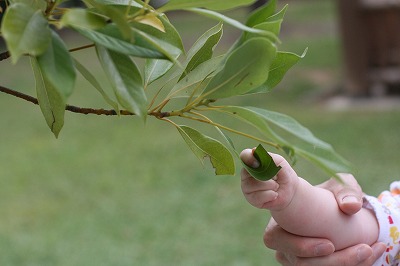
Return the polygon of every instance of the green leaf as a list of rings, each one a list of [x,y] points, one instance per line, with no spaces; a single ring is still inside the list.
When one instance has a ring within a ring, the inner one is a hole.
[[[46,80],[52,84],[52,85],[65,100],[71,95],[75,85],[76,75],[74,66],[73,61],[70,54],[61,38],[53,31],[51,31],[52,35],[51,42],[46,51],[41,55],[37,57],[37,61],[42,71],[42,75],[46,76]]]
[[[268,138],[278,143],[281,147],[292,148],[294,152],[317,164],[318,165],[330,174],[334,174],[338,172],[349,171],[349,163],[336,153],[330,145],[317,138],[306,128],[290,117],[282,114],[254,107],[244,107],[230,106],[222,109],[223,111],[253,126]],[[290,141],[286,140],[282,135],[275,132],[276,131],[270,126],[273,125],[291,136]]]
[[[143,86],[143,82],[141,74],[135,63],[127,56],[110,50],[100,45],[96,45],[97,53],[103,68],[112,84],[119,103],[125,108],[131,112],[145,119],[147,114],[147,101]]]
[[[267,81],[261,86],[253,90],[247,93],[263,93],[271,91],[274,88],[280,83],[286,74],[289,69],[291,68],[300,60],[307,54],[307,50],[306,48],[301,56],[293,53],[285,52],[278,52],[276,57],[272,63],[269,72]]]
[[[125,12],[122,11],[114,6],[102,4],[97,2],[98,1],[90,0],[83,0],[84,2],[89,4],[98,10],[103,15],[107,16],[114,23],[125,39],[130,39],[132,36],[132,32],[130,26],[126,17]]]
[[[132,23],[133,27],[131,29],[133,34],[131,39],[124,38],[116,25],[110,24],[103,28],[98,30],[93,30],[78,28],[74,29],[86,37],[99,44],[119,53],[140,57],[149,58],[168,59],[174,63],[179,64],[176,60],[177,57],[181,52],[180,48],[174,46],[167,42],[141,30],[142,27],[148,27],[150,32],[155,31],[165,34],[150,26],[139,23]],[[140,27],[135,25],[140,24]]]
[[[283,20],[284,17],[286,13],[288,7],[287,3],[280,11],[275,14],[272,14],[274,15],[268,17],[266,20],[268,22],[278,21]]]
[[[143,8],[143,5],[140,4],[135,1],[129,0],[97,0],[95,1],[101,4],[108,5],[114,5],[119,6],[117,5],[124,6],[129,6],[137,8]]]
[[[270,123],[289,133],[298,138],[315,146],[325,148],[329,148],[330,146],[329,144],[315,137],[310,130],[303,126],[294,119],[284,114],[263,109],[255,107],[229,107],[229,110],[234,110],[236,113],[236,115],[245,115],[247,120],[249,115],[254,115],[267,123]]]
[[[351,166],[348,161],[347,161],[338,155],[331,149],[323,149],[319,147],[314,147],[311,149],[303,149],[296,146],[295,152],[299,155],[313,163],[323,170],[331,176],[338,177],[337,173],[347,172],[351,172]]]
[[[275,21],[271,22],[264,22],[257,25],[252,28],[257,29],[261,29],[259,30],[267,31],[276,36],[278,36],[280,32],[281,26],[281,22],[283,21]],[[233,47],[236,48],[238,47],[246,41],[252,39],[250,38],[255,38],[259,37],[259,34],[257,34],[249,32],[243,32],[241,37],[236,43]]]
[[[119,114],[119,108],[118,103],[112,100],[102,88],[102,87],[97,80],[95,76],[91,74],[89,70],[78,61],[75,58],[74,62],[76,68],[87,81],[100,93],[105,101]]]
[[[276,36],[276,41],[278,41],[278,37],[280,33],[281,27],[285,13],[287,9],[287,4],[283,9],[277,13],[273,14],[275,7],[275,1],[271,1],[271,3],[268,3],[265,8],[261,8],[258,12],[254,13],[252,18],[247,21],[246,25],[258,30],[263,30],[261,31],[269,32]],[[255,33],[249,32],[243,32],[238,44],[240,44],[247,40],[251,38],[257,37],[260,35]]]
[[[66,102],[67,99],[71,94],[73,90],[76,78],[75,71],[72,60],[68,51],[60,37],[53,31],[51,31],[51,41],[45,53],[37,57],[31,57],[31,62],[36,82],[36,89],[39,105],[48,125],[56,137],[57,137],[64,124],[64,117]]]
[[[152,12],[153,10],[150,6],[146,6],[146,8],[144,8],[141,4],[136,1],[131,1],[132,5],[129,4],[129,0],[125,1],[125,0],[118,1],[108,0],[94,0],[99,4],[113,7],[113,9],[117,9],[118,11],[123,13],[125,18],[127,17],[125,16],[130,16],[134,17],[143,12],[148,12],[148,11]],[[104,16],[104,15],[101,10],[98,9],[90,6],[93,6],[89,3],[87,3],[88,8],[90,11],[102,16]]]
[[[67,9],[60,21],[61,26],[67,26],[71,27],[88,29],[92,29],[92,30],[101,28],[107,25],[107,21],[104,17],[89,11],[90,10],[79,8],[76,8],[72,9]]]
[[[180,65],[179,61],[177,61],[177,57],[180,55],[181,51],[180,49],[164,41],[163,40],[148,34],[138,29],[138,27],[131,28],[135,34],[135,38],[139,37],[145,42],[141,45],[151,47],[155,50],[161,52],[164,56],[175,64]],[[142,25],[147,26],[149,25],[146,25],[142,24]],[[152,28],[154,27],[149,27]]]
[[[135,21],[136,21],[142,24],[148,25],[160,31],[165,33],[166,32],[163,24],[161,20],[159,19],[157,14],[153,12],[149,12],[149,13],[135,17]]]
[[[241,158],[239,156],[239,154],[236,150],[235,146],[231,138],[220,129],[219,127],[215,126],[215,128],[218,132],[229,145],[231,148],[231,150],[237,158]]]
[[[261,36],[268,38],[273,42],[277,42],[278,40],[277,36],[271,32],[246,26],[238,21],[228,17],[224,15],[210,10],[195,8],[189,8],[184,10],[190,11],[219,21],[220,21],[224,22],[241,30],[247,32],[258,34]]]
[[[203,93],[202,97],[210,99],[219,98],[224,98],[244,94],[262,85],[268,78],[268,74],[270,66],[276,55],[276,48],[268,39],[258,37],[248,40],[232,52],[226,60],[224,68],[213,77],[205,89]]]
[[[250,27],[254,27],[256,25],[266,21],[267,18],[272,16],[274,14],[276,7],[276,0],[269,0],[268,3],[262,6],[251,13],[248,18],[246,22],[246,25]]]
[[[163,6],[159,10],[160,12],[164,12],[172,10],[182,9],[195,7],[199,7],[206,8],[212,10],[220,10],[218,11],[225,10],[235,8],[237,7],[249,5],[255,1],[253,0],[228,0],[230,1],[222,0],[170,0]]]
[[[152,26],[148,25],[138,22],[133,21],[131,22],[132,30],[141,38],[146,41],[145,45],[152,47],[156,50],[161,52],[171,61],[178,65],[180,64],[176,59],[184,50],[183,44],[181,38],[179,34],[172,24],[170,23],[165,15],[160,15],[159,18],[162,22],[164,26],[165,32],[161,31],[157,29]]]
[[[131,28],[125,15],[125,14],[118,9],[113,7],[114,6],[102,5],[97,5],[97,9],[101,7],[102,12],[112,20],[118,28],[119,30],[122,34],[124,38],[132,38],[132,33]]]
[[[204,62],[208,60],[212,57],[214,48],[217,44],[221,38],[222,34],[222,23],[220,23],[213,27],[202,35],[195,43],[189,51],[187,56],[188,60],[186,67],[180,78],[180,80],[199,65]]]
[[[31,6],[21,3],[16,3],[10,5],[7,9],[2,21],[1,30],[2,35],[4,38],[11,55],[13,64],[17,62],[21,55],[26,54],[37,56],[45,52],[50,42],[51,36],[47,20],[44,17],[41,10],[34,10]]]
[[[295,151],[292,147],[284,146],[283,145],[282,149],[289,158],[291,162],[292,165],[295,165],[297,162],[297,156]]]
[[[129,40],[125,40],[115,25],[110,24],[105,27],[101,29],[97,30],[93,30],[81,28],[73,28],[81,34],[94,42],[111,50],[127,55],[146,58],[153,58],[168,59],[165,55],[156,49],[150,46],[147,46],[144,41],[141,41],[139,36],[137,36],[132,44]]]
[[[194,129],[187,126],[181,126],[176,127],[189,147],[193,152],[202,162],[205,157],[209,157],[212,164],[215,169],[216,175],[235,175],[235,167],[233,158],[231,154],[227,148],[223,144],[216,140],[204,135],[198,131]]]
[[[221,56],[214,57],[202,63],[193,70],[187,75],[183,79],[179,80],[169,93],[168,97],[183,97],[196,96],[201,93],[201,92],[208,83],[203,81],[210,78],[213,76],[214,72],[220,65],[224,58],[223,54]]]
[[[57,138],[64,124],[64,117],[66,102],[65,104],[65,99],[53,85],[51,84],[43,73],[35,57],[31,57],[31,63],[36,83],[36,91],[39,105],[47,124],[56,137]]]
[[[14,0],[10,1],[7,1],[12,4],[21,3],[27,5],[36,10],[42,10],[40,11],[45,12],[47,5],[46,1],[41,1],[23,0]]]
[[[278,173],[281,168],[280,166],[276,166],[272,158],[264,148],[262,145],[258,145],[253,154],[254,156],[260,164],[261,165],[257,168],[253,168],[249,166],[247,166],[242,160],[242,164],[245,169],[255,178],[261,181],[266,181],[274,177]]]
[[[132,22],[132,26],[136,28],[157,39],[167,43],[178,49],[181,52],[184,52],[184,46],[181,37],[179,33],[171,22],[170,22],[165,14],[160,14],[156,17],[162,22],[164,29],[164,31],[161,31],[152,26],[148,25],[138,22]],[[179,52],[174,52],[178,55]]]
[[[277,36],[280,34],[281,26],[283,20],[277,20],[273,21],[269,21],[261,23],[255,26],[254,27],[254,28],[262,30],[271,32]],[[256,37],[258,36],[252,33],[249,33],[250,37]]]
[[[154,59],[147,59],[146,61],[144,75],[144,86],[146,87],[156,80],[162,77],[171,69],[174,64],[170,61],[166,60]]]

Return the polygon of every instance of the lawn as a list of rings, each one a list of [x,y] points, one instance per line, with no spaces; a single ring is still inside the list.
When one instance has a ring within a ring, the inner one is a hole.
[[[278,265],[273,259],[273,252],[266,249],[262,241],[263,230],[269,218],[266,211],[256,209],[247,204],[240,191],[239,166],[236,176],[215,176],[209,164],[203,168],[173,127],[150,118],[145,125],[140,119],[76,115],[67,113],[65,126],[58,139],[54,138],[43,119],[38,107],[7,95],[0,95],[0,142],[0,265],[58,266],[103,265],[123,266],[128,265]],[[290,2],[283,34],[284,47],[300,53],[308,46],[308,56],[290,73],[277,91],[268,95],[235,99],[239,103],[251,102],[256,105],[289,114],[313,131],[315,135],[332,144],[336,150],[353,164],[355,175],[367,193],[374,195],[387,188],[391,180],[398,180],[400,175],[399,155],[400,109],[383,111],[355,109],[332,111],[315,100],[317,95],[340,84],[341,71],[340,44],[335,28],[334,0]],[[21,61],[16,67],[17,71],[11,71],[7,62],[0,62],[2,84],[34,95],[32,78],[27,61]],[[100,106],[94,91],[80,79],[72,104],[90,106]],[[314,184],[324,181],[329,177],[312,165],[301,159],[295,167],[299,174]],[[173,19],[183,21],[181,30],[188,34],[201,34],[201,30],[186,29],[188,17],[181,14]],[[238,139],[237,149],[257,145],[252,141]],[[84,62],[90,62],[92,53],[76,55]],[[319,26],[310,30],[310,24]],[[72,44],[82,40],[71,39]],[[81,100],[88,95],[90,100]]]

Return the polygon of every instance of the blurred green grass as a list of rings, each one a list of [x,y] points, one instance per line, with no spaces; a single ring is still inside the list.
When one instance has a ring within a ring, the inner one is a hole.
[[[278,265],[273,259],[273,252],[266,249],[262,242],[263,231],[269,216],[265,211],[255,209],[246,203],[240,191],[239,168],[235,177],[215,176],[208,164],[204,169],[171,126],[151,119],[144,126],[140,119],[88,116],[67,113],[65,127],[56,141],[46,125],[38,107],[6,95],[0,95],[0,118],[2,122],[0,137],[0,265],[232,265]],[[390,181],[399,179],[400,168],[398,161],[400,122],[400,111],[346,110],[334,113],[312,101],[310,97],[340,84],[340,44],[335,29],[334,2],[329,0],[291,2],[283,30],[283,48],[300,53],[308,46],[309,54],[287,77],[276,91],[268,95],[234,99],[239,104],[250,103],[291,115],[310,129],[320,138],[330,143],[354,165],[354,173],[367,193],[374,195],[387,188]],[[34,95],[33,84],[28,62],[22,61],[16,67],[17,71],[12,71],[6,61],[0,64],[2,84]],[[70,103],[87,106],[100,106],[103,104],[84,81],[80,80]],[[297,173],[315,184],[327,180],[327,176],[315,167],[301,159],[296,166]],[[185,35],[200,35],[203,29],[187,27],[189,21],[197,17],[180,14],[173,19],[180,21]],[[78,53],[77,58],[97,69],[91,53]],[[238,149],[257,145],[252,141],[236,139]],[[71,47],[82,41],[73,39]],[[236,15],[241,16],[245,12],[237,11]]]

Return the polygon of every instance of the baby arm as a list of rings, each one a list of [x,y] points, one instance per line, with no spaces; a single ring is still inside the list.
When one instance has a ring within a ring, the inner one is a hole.
[[[348,216],[341,212],[333,195],[330,191],[310,185],[307,181],[299,177],[284,158],[275,154],[271,154],[275,164],[281,166],[282,168],[274,179],[263,182],[253,179],[244,169],[242,175],[242,187],[244,195],[251,204],[259,208],[269,209],[273,217],[282,228],[291,233],[303,236],[327,238],[333,242],[336,251],[356,244],[363,243],[371,245],[377,241],[379,228],[374,213],[364,208],[354,215]],[[254,161],[251,149],[242,152],[241,157],[244,162]]]

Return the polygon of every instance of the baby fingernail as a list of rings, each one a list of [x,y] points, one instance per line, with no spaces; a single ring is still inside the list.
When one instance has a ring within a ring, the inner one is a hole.
[[[254,168],[258,168],[260,166],[260,162],[259,164],[258,160],[254,160],[252,163],[251,167]]]

